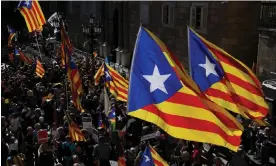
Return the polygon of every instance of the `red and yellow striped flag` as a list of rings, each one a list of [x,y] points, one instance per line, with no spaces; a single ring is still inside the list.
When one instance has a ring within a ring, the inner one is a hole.
[[[69,134],[73,142],[74,141],[86,141],[86,140],[83,134],[78,126],[72,121],[71,121],[69,125]]]
[[[38,77],[43,78],[44,74],[45,76],[45,71],[42,65],[38,59],[36,61],[36,72],[37,76],[40,76]]]
[[[105,86],[109,89],[109,92],[113,94],[116,99],[122,101],[126,102],[127,101],[128,91],[128,84],[130,83],[115,70],[111,67],[105,63],[99,68],[99,69],[95,75],[94,77],[96,86],[99,83],[101,76],[104,76],[104,82]]]
[[[198,56],[200,51],[202,54],[209,58],[215,66],[219,76],[219,80],[211,84],[209,88],[204,91],[204,92],[212,101],[229,110],[239,114],[247,118],[254,119],[263,119],[268,113],[268,106],[264,98],[261,85],[259,81],[253,72],[243,63],[229,54],[227,52],[208,41],[198,34],[192,30],[190,30],[190,40],[190,47],[194,46],[192,50],[190,51],[195,62],[199,57],[195,58],[197,54]],[[200,87],[201,85],[202,79],[196,79],[200,77],[192,76]],[[199,72],[196,72],[195,64],[193,68],[195,73],[194,75],[199,74]],[[197,52],[193,51],[193,50],[197,50]]]
[[[18,7],[17,7],[20,12],[24,18],[29,31],[29,32],[38,31],[42,31],[42,26],[47,23],[46,22],[45,18],[39,3],[37,0],[29,0],[25,1],[20,1]]]
[[[162,166],[169,166],[167,162],[153,149],[155,148],[153,148],[149,145],[150,150],[151,154],[152,157],[155,165]]]
[[[118,160],[118,166],[126,166],[126,159],[123,157],[119,157]]]
[[[19,56],[20,59],[25,63],[32,64],[32,59],[27,56],[25,56],[21,50],[18,50]],[[16,48],[15,47],[15,49],[16,49]]]

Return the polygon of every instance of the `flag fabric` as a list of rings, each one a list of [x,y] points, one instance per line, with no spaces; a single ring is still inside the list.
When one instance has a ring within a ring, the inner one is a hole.
[[[94,77],[95,83],[95,85],[98,85],[102,76],[104,76],[104,82],[105,86],[109,89],[109,92],[113,94],[116,99],[122,101],[126,102],[127,101],[128,89],[128,81],[122,76],[114,69],[105,63],[104,62],[100,68],[99,68]]]
[[[80,112],[84,112],[84,110],[81,104],[80,95],[83,93],[82,82],[78,68],[72,56],[73,47],[66,33],[63,23],[61,23],[61,30],[62,48],[62,53],[64,56],[65,67],[67,74],[68,79],[70,83],[72,96],[72,100],[74,104],[74,105]]]
[[[105,125],[104,125],[101,113],[99,113],[98,120],[98,129],[102,129],[105,128]]]
[[[104,64],[104,79],[105,85],[109,90],[109,92],[113,94],[114,97],[118,100],[126,102],[127,101],[128,89],[128,84],[129,84],[127,80],[123,77],[115,70],[113,68],[106,64]]]
[[[118,160],[118,166],[126,166],[126,161],[125,157],[119,157]]]
[[[94,51],[93,54],[94,58],[98,57],[96,56],[98,55],[96,51]]]
[[[17,49],[16,47],[15,49],[15,55],[16,55],[20,54],[19,55],[20,60],[24,62],[24,63],[31,64],[32,64],[33,60],[32,62],[32,59],[27,56],[24,55],[22,51]]]
[[[24,18],[29,31],[29,32],[38,31],[42,31],[42,26],[47,23],[46,22],[45,18],[39,3],[37,0],[28,0],[24,1],[20,1],[18,6],[17,8],[20,12]]]
[[[74,141],[86,141],[86,140],[83,134],[78,126],[71,120],[68,121],[70,121],[69,124],[69,134],[73,142]]]
[[[11,44],[14,37],[15,37],[16,33],[16,32],[12,27],[8,26],[7,26],[9,34],[8,41],[8,47],[11,47],[12,44]]]
[[[100,67],[96,73],[94,77],[95,83],[95,85],[98,85],[100,83],[101,77],[102,76],[104,75],[104,62]]]
[[[193,79],[197,84],[201,90],[203,92],[214,102],[223,107],[229,110],[244,116],[245,118],[261,119],[267,115],[268,111],[268,106],[264,98],[261,85],[260,83],[252,71],[244,64],[230,55],[226,52],[220,48],[211,43],[190,29],[188,29],[190,61],[191,74]]]
[[[42,103],[43,103],[47,100],[51,100],[55,95],[51,93],[50,93],[46,96],[42,97]]]
[[[37,76],[40,76],[38,77],[43,78],[44,74],[45,76],[45,71],[42,65],[38,59],[36,61],[36,72]]]
[[[226,147],[236,152],[241,142],[241,136],[243,128],[241,124],[227,111],[218,105],[210,101],[204,94],[200,92],[196,85],[188,75],[177,60],[168,50],[162,41],[145,28],[140,27],[135,46],[130,76],[130,81],[128,95],[128,115],[150,122],[157,125],[170,135],[176,138],[193,141],[209,143]]]
[[[148,145],[145,150],[142,156],[141,157],[141,166],[156,166],[154,165],[161,166],[169,166],[167,162],[163,159],[161,157],[150,145]]]
[[[115,108],[112,108],[108,115],[108,119],[110,123],[111,127],[111,130],[114,131],[116,130],[116,117]]]

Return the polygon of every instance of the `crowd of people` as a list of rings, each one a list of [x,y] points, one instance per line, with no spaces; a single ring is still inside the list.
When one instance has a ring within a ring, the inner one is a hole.
[[[84,63],[82,58],[74,58],[77,64],[81,75],[83,85],[84,93],[81,101],[86,113],[80,113],[74,106],[71,98],[69,84],[66,89],[66,71],[60,64],[60,55],[56,53],[54,47],[49,47],[42,50],[42,63],[46,73],[43,78],[38,77],[35,72],[35,64],[29,65],[15,59],[13,63],[8,61],[4,62],[1,72],[2,77],[1,84],[1,136],[1,156],[2,166],[90,166],[94,165],[109,166],[111,161],[116,161],[120,158],[123,158],[127,166],[136,166],[140,165],[141,157],[147,144],[149,144],[171,165],[180,166],[221,165],[240,166],[253,165],[254,163],[247,157],[253,154],[255,160],[261,161],[262,165],[269,165],[271,158],[276,159],[276,134],[272,127],[258,127],[253,122],[245,124],[247,126],[242,138],[242,144],[236,154],[224,148],[195,142],[176,139],[170,136],[153,124],[136,119],[127,129],[124,133],[120,132],[131,118],[126,113],[126,103],[116,101],[110,94],[111,106],[116,108],[116,115],[122,115],[120,119],[117,119],[116,131],[110,131],[107,116],[104,112],[103,85],[94,86],[93,75],[101,64],[101,61],[91,58],[85,60],[89,63]],[[64,113],[68,113],[70,117],[80,128],[86,139],[84,142],[74,142],[68,133],[68,120]],[[106,127],[98,129],[96,139],[92,132],[82,128],[82,117],[92,117],[92,122],[95,129],[98,127],[98,119],[101,113]],[[45,128],[48,132],[48,141],[39,145],[37,132]],[[155,133],[154,137],[146,140],[142,136]],[[50,94],[54,94],[52,98],[44,98]],[[53,63],[45,63],[46,60]]]

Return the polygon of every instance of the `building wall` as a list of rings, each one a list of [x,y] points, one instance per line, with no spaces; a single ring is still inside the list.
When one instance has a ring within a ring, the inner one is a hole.
[[[187,2],[189,1],[181,2],[170,2],[175,6],[174,13],[174,23],[172,27],[164,27],[161,20],[162,10],[162,4],[169,2],[148,2],[150,6],[149,23],[143,25],[159,37],[180,60],[186,68],[188,67],[187,44],[187,31],[186,27],[190,24],[190,8],[193,3],[205,3],[208,5],[207,24],[207,33],[199,33],[215,44],[219,46],[251,67],[254,58],[257,54],[258,36],[258,30],[257,32],[259,13],[259,7],[260,3],[256,2],[230,2],[223,4],[220,2]],[[140,22],[140,11],[140,2],[130,2],[129,5],[130,16],[129,23],[130,28],[129,32],[130,50],[133,50]]]
[[[207,20],[207,28],[205,33],[199,33],[215,44],[219,46],[251,67],[253,61],[257,54],[258,40],[258,23],[260,2],[229,2],[225,3],[217,2],[190,2],[186,1],[168,2],[159,1],[143,2],[133,1],[127,2],[109,1],[107,2],[95,2],[96,8],[95,10],[101,10],[101,13],[97,15],[97,19],[100,19],[104,27],[102,40],[108,44],[110,48],[120,47],[128,52],[128,57],[125,55],[122,59],[129,59],[126,66],[129,66],[139,27],[141,22],[140,19],[140,7],[141,3],[147,3],[149,6],[149,18],[148,23],[143,23],[142,25],[147,28],[160,38],[168,47],[180,60],[186,68],[188,68],[187,27],[190,23],[190,9],[192,4],[197,3],[204,3],[208,5]],[[88,20],[89,15],[81,14],[83,11],[81,6],[85,2],[77,2],[73,1],[73,8],[68,7],[69,15],[66,16],[71,20],[69,27],[69,34],[79,47],[80,46],[79,41],[83,41],[83,36],[81,30],[81,24]],[[162,5],[169,2],[174,8],[174,24],[169,27],[162,25]],[[88,7],[92,2],[86,2],[85,6],[92,11],[93,7]],[[114,19],[115,10],[118,10],[118,20]],[[119,29],[113,28],[117,26]],[[115,41],[117,41],[117,46]]]
[[[275,75],[273,78],[270,73],[271,72],[276,72],[276,30],[272,31],[268,31],[262,30],[261,29],[259,37],[258,54],[258,61],[257,59],[258,64],[258,68],[257,73],[261,80],[275,78]]]

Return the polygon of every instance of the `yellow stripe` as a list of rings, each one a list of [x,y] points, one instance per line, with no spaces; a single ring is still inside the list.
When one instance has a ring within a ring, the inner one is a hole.
[[[225,72],[233,75],[237,77],[246,82],[247,82],[253,86],[256,87],[257,90],[257,87],[255,83],[251,78],[251,77],[237,68],[230,65],[226,63],[222,62],[221,63],[221,64]]]
[[[128,91],[128,87],[122,86],[122,84],[121,84],[115,80],[114,81],[110,81],[114,83],[116,87],[121,88],[127,91]]]
[[[169,166],[167,162],[154,150],[155,149],[150,146],[150,150],[154,151],[155,152],[151,152],[152,158],[153,158],[161,163],[162,163],[163,166]]]
[[[33,26],[34,30],[33,28],[32,31],[36,30],[36,24],[35,26],[34,21],[31,15],[31,13],[26,7],[25,10],[27,14],[28,12],[30,22]]]
[[[129,112],[128,111],[128,115],[147,121],[152,123],[155,124],[161,128],[166,132],[172,136],[176,138],[183,139],[191,141],[194,141],[208,143],[214,144],[226,147],[234,151],[237,151],[238,147],[230,144],[219,135],[214,133],[207,132],[189,129],[176,127],[170,125],[154,114],[141,109],[138,109],[140,110]]]
[[[108,87],[112,87],[115,89],[113,90],[110,88],[109,89],[110,92],[115,94],[115,95],[119,94],[127,98],[128,94],[125,93],[121,91],[115,86],[113,82],[110,82],[110,86],[107,82],[106,85]]]
[[[38,21],[36,13],[35,14],[34,10],[29,10],[30,14],[31,12],[34,17],[34,18],[33,22],[36,23],[33,25],[37,26],[35,28],[36,30],[40,29],[40,25]]]
[[[44,14],[38,1],[36,0],[35,3],[36,1],[39,12],[38,10],[39,13],[40,11],[43,21],[46,22]],[[41,21],[41,25],[44,25],[42,23],[42,19]],[[39,18],[40,18],[40,17],[39,16]]]
[[[244,113],[246,112],[250,114],[251,116],[256,117],[263,117],[264,115],[259,112],[256,112],[256,110],[251,110],[247,108],[239,103],[233,103],[223,99],[223,98],[211,96],[207,95],[207,96],[209,99],[222,107],[227,109],[233,112],[241,115],[244,116],[244,117],[249,119],[249,117]]]
[[[110,70],[112,72],[116,73],[118,75],[119,79],[121,79],[125,81],[125,85],[126,83],[128,85],[129,81],[128,83],[128,80],[127,80],[122,76],[114,69],[110,66],[106,64],[106,65],[109,71]]]
[[[243,128],[241,124],[232,116],[229,112],[218,105],[208,100],[204,99],[201,98],[201,100],[206,106],[206,108],[208,108],[213,111],[219,112],[220,113],[232,120],[232,122],[236,124],[242,131],[243,129]],[[197,95],[194,92],[188,88],[183,88],[179,90],[179,92],[192,95],[195,96]]]
[[[20,11],[20,12],[24,18],[25,20],[25,22],[30,33],[31,32],[34,30],[32,30],[30,25],[25,14],[21,11],[22,9]]]
[[[45,21],[44,15],[40,7],[39,3],[35,0],[35,1],[32,2],[35,3],[36,3],[37,9],[34,8],[34,10],[36,14],[39,25],[41,25],[42,27],[43,24],[41,19],[40,18],[39,12],[41,15],[43,20],[44,19]]]

